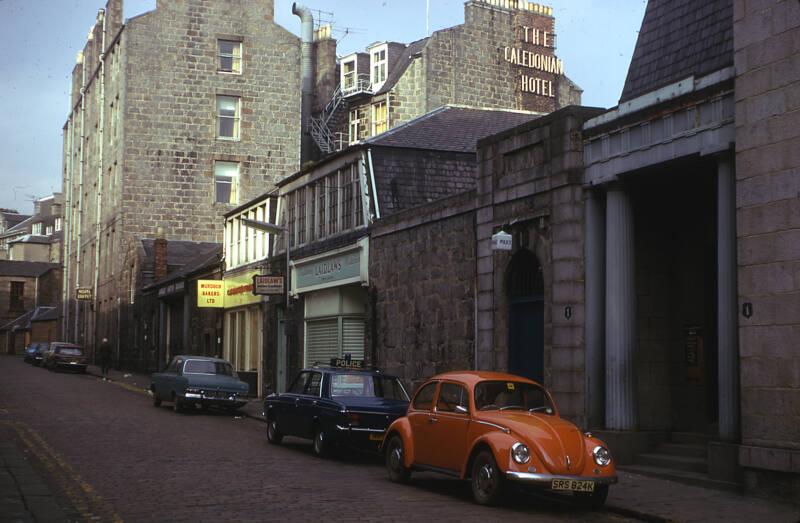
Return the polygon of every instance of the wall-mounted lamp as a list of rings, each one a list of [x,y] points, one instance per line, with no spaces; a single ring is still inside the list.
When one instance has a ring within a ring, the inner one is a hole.
[[[742,315],[746,318],[750,318],[753,314],[753,304],[750,302],[745,302],[742,306]]]

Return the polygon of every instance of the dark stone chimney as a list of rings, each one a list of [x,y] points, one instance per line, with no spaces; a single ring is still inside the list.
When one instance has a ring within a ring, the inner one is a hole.
[[[167,276],[167,271],[168,267],[167,262],[167,241],[164,237],[163,229],[159,227],[156,238],[154,241],[154,280],[158,281]]]

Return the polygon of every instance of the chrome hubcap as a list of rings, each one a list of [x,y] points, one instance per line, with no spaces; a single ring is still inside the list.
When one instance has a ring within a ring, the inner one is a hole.
[[[322,432],[318,432],[317,437],[315,439],[315,445],[317,449],[317,451],[321,450],[323,442],[323,437],[324,437]]]
[[[477,476],[477,486],[481,491],[486,492],[490,490],[493,484],[494,480],[494,472],[493,467],[489,464],[484,464],[479,470]]]
[[[390,454],[390,464],[393,469],[398,470],[401,468],[403,460],[402,451],[401,447],[395,447]]]

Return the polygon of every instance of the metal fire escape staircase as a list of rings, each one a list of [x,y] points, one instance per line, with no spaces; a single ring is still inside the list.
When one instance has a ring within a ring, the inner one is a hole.
[[[326,154],[341,150],[347,145],[347,137],[345,133],[333,133],[330,128],[332,123],[336,121],[342,109],[346,98],[360,94],[372,94],[372,86],[368,75],[351,73],[344,76],[344,84],[339,84],[336,88],[331,99],[318,116],[310,116],[310,132],[313,139],[321,151]]]
[[[340,83],[334,91],[332,98],[323,110],[318,116],[310,116],[310,130],[312,138],[323,153],[329,154],[342,148],[341,139],[337,141],[336,137],[330,129],[329,124],[335,119],[343,105],[344,98]]]

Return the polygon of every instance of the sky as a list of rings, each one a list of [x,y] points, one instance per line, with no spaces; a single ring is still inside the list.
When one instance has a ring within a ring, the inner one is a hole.
[[[23,213],[32,213],[32,198],[47,196],[61,189],[62,151],[62,128],[68,116],[71,75],[77,52],[82,49],[99,8],[104,6],[106,0],[0,0],[0,208],[11,208]],[[557,55],[565,62],[565,73],[584,90],[583,105],[609,108],[617,105],[646,5],[646,0],[553,0],[541,2],[553,6],[558,38]],[[409,43],[426,36],[426,0],[304,0],[299,3],[320,12],[318,19],[333,23],[339,56],[364,49],[374,41],[395,41]],[[463,23],[464,0],[429,0],[428,26],[431,32]],[[276,22],[296,34],[300,32],[300,20],[291,14],[292,0],[275,0]],[[124,0],[125,19],[155,8],[156,0]]]

